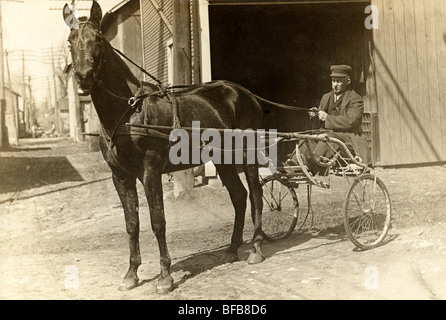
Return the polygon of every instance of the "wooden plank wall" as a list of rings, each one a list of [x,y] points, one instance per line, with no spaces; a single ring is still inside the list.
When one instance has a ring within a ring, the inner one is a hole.
[[[163,82],[164,86],[168,84],[167,42],[169,40],[173,38],[173,36],[170,32],[152,4],[150,0],[140,0],[142,19],[143,50],[144,64],[144,68],[150,73]],[[173,25],[173,11],[172,0],[155,0],[161,10],[166,16],[170,24]],[[193,27],[194,23],[193,18],[192,5],[193,1],[199,1],[197,0],[189,0],[190,7],[191,31],[191,35],[194,32]],[[194,53],[196,45],[193,40],[191,44],[192,53],[191,57],[187,57],[192,64],[194,60]],[[192,68],[192,79],[200,79],[199,77],[195,77],[194,73],[197,69]],[[146,81],[151,81],[147,77]]]
[[[151,1],[145,0],[140,1],[142,20],[143,50],[144,68],[151,74],[167,85],[168,81],[167,47],[167,41],[172,38],[172,35],[162,20],[152,4]],[[167,18],[171,25],[173,24],[172,0],[155,0]],[[148,77],[146,81],[151,81]]]
[[[376,70],[377,103],[379,121],[380,163],[384,165],[399,165],[446,161],[446,25],[445,0],[371,0],[372,4],[379,8],[379,29],[373,31],[375,48],[374,55]]]

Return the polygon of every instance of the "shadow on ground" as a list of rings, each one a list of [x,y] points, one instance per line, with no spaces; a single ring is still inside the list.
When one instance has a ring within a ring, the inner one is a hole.
[[[293,252],[306,252],[315,250],[321,247],[330,247],[341,242],[348,242],[350,241],[345,232],[343,224],[333,226],[316,231],[305,230],[301,232],[294,232],[287,238],[272,242],[264,241],[262,248],[265,259],[269,259],[275,256],[288,255]],[[202,273],[222,265],[232,262],[225,253],[227,248],[226,246],[192,254],[181,259],[172,265],[171,273],[179,272],[184,274],[181,279],[175,282],[176,289],[182,284]],[[239,261],[247,261],[251,248],[251,243],[247,242],[238,249]],[[399,235],[393,235],[381,244],[381,247],[396,239]],[[308,242],[313,239],[327,240],[316,242],[313,246],[304,245]],[[155,280],[158,276],[142,281],[139,285]],[[363,251],[358,249],[352,244],[352,251]]]
[[[85,181],[76,169],[72,165],[66,157],[62,156],[56,157],[0,157],[0,193],[4,193],[21,191],[46,185],[50,185],[70,181]]]
[[[172,273],[180,271],[185,274],[180,280],[175,283],[175,288],[200,274],[224,264],[234,262],[225,254],[227,247],[221,247],[215,249],[192,254],[178,261],[172,265]],[[279,255],[290,250],[301,251],[305,251],[315,249],[315,247],[310,247],[300,248],[300,246],[314,238],[320,238],[322,237],[333,241],[324,244],[328,246],[338,242],[347,240],[342,234],[334,234],[329,231],[330,235],[325,235],[325,229],[322,234],[316,235],[305,233],[294,232],[286,239],[273,242],[265,241],[262,247],[265,259],[268,259],[275,255]],[[246,243],[238,249],[239,261],[247,261],[251,248],[251,243]],[[146,280],[148,282],[154,279]]]

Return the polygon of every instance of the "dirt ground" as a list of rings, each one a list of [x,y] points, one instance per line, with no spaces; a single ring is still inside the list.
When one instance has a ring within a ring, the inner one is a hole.
[[[342,225],[342,190],[314,190],[312,224],[303,232],[295,232],[287,239],[272,243],[265,241],[263,248],[266,260],[260,264],[250,266],[246,262],[250,248],[249,241],[253,235],[250,214],[246,214],[245,243],[239,250],[240,262],[226,263],[220,258],[230,240],[234,216],[227,192],[217,183],[197,187],[191,192],[176,200],[172,196],[172,183],[165,177],[165,200],[168,245],[172,259],[172,273],[176,287],[170,294],[162,295],[155,294],[155,284],[159,269],[159,256],[155,238],[151,230],[146,199],[141,197],[140,203],[142,264],[139,270],[140,283],[136,289],[124,292],[118,291],[118,287],[128,267],[129,252],[122,208],[110,178],[111,174],[98,152],[90,150],[87,143],[74,144],[67,138],[22,140],[20,146],[0,153],[0,299],[254,299],[268,299],[446,299],[446,166],[429,166],[399,169],[378,169],[378,174],[389,189],[393,207],[393,224],[386,244],[370,251],[358,251],[345,235]],[[142,186],[137,187],[142,196]]]

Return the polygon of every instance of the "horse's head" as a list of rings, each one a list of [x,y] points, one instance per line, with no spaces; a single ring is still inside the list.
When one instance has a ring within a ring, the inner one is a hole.
[[[100,24],[102,17],[102,11],[100,5],[95,1],[93,1],[90,14],[90,18],[79,19],[78,25],[72,28],[68,38],[69,45],[72,57],[72,67],[78,86],[78,95],[89,95],[94,84],[97,79],[98,73],[101,67],[102,59],[102,54],[104,39],[100,31]],[[67,12],[68,5],[65,3],[64,12]]]

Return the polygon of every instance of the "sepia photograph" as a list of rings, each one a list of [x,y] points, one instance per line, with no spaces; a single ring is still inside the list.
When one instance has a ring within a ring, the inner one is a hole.
[[[0,300],[134,300],[174,302],[165,306],[172,317],[275,317],[280,301],[319,300],[446,300],[446,0],[0,0]]]

